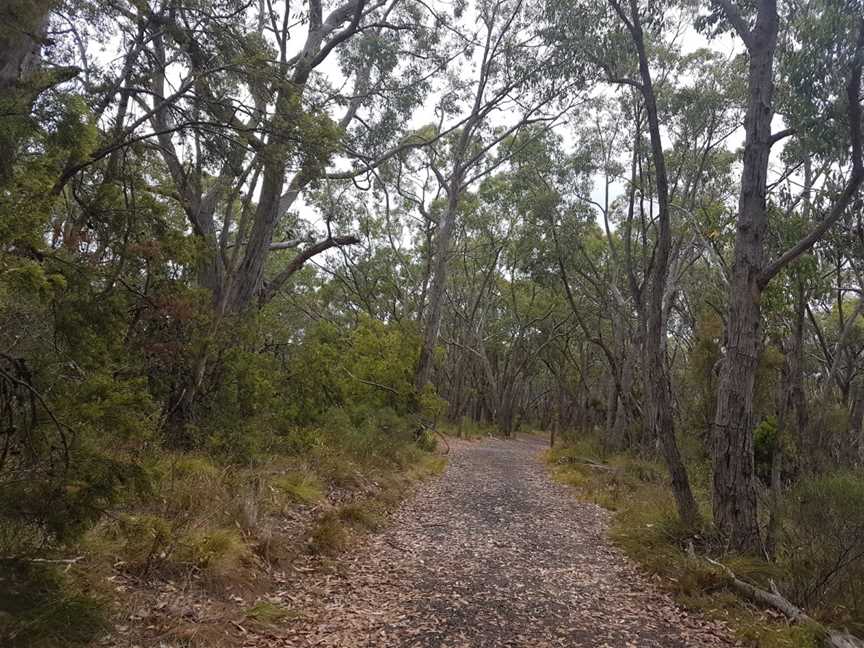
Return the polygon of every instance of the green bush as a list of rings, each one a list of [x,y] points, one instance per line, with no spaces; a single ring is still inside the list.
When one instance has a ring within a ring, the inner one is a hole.
[[[821,609],[859,631],[864,630],[864,475],[846,472],[829,475],[804,482],[789,496],[785,509],[778,561],[786,574],[784,588],[797,603],[812,608]]]
[[[772,461],[774,454],[778,448],[778,434],[777,421],[775,417],[770,416],[760,422],[754,429],[754,457],[756,473],[766,484],[770,483],[770,477]]]
[[[5,555],[19,555],[42,551],[76,539],[99,518],[105,510],[115,503],[126,488],[144,492],[149,487],[146,475],[139,467],[124,461],[117,461],[75,445],[70,451],[70,464],[40,473],[30,473],[20,479],[11,479],[5,483],[0,482],[0,526],[4,531],[0,536],[0,547]]]

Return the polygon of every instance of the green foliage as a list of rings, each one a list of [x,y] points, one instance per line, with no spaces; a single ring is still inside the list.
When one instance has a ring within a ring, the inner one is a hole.
[[[266,450],[276,427],[279,423],[279,414],[283,410],[280,391],[283,377],[274,358],[237,348],[228,350],[218,369],[219,376],[213,380],[215,388],[202,398],[205,415],[198,424],[204,448],[229,462],[240,463],[250,463]]]
[[[419,337],[413,328],[407,325],[387,324],[364,316],[355,329],[345,332],[326,322],[320,322],[309,332],[288,366],[289,379],[286,393],[290,419],[297,424],[315,423],[334,407],[350,410],[358,403],[360,407],[385,408],[401,415],[410,413],[414,402],[413,374],[420,348]]]
[[[775,452],[777,452],[780,446],[776,418],[772,416],[765,419],[758,424],[754,430],[753,435],[755,468],[758,476],[766,483],[770,483],[770,476],[772,460]]]
[[[48,466],[45,473],[19,471],[20,479],[2,484],[0,491],[0,545],[5,555],[25,555],[75,539],[101,517],[104,511],[117,502],[124,489],[143,491],[148,487],[146,476],[138,467],[128,462],[114,460],[99,453],[73,447],[71,464],[65,469],[59,466],[53,470]]]
[[[784,570],[784,585],[792,598],[800,604],[809,606],[844,625],[854,627],[856,632],[864,630],[864,512],[864,480],[860,473],[837,473],[802,482],[792,493],[785,504],[782,533],[778,561]]]
[[[713,311],[706,309],[696,322],[695,337],[692,350],[688,355],[685,379],[681,386],[687,405],[681,413],[688,428],[698,433],[701,438],[708,439],[714,418],[716,406],[716,393],[718,382],[717,367],[721,357],[721,341],[723,330],[723,320]]]

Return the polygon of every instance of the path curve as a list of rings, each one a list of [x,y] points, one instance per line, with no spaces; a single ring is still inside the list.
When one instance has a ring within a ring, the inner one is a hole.
[[[550,480],[538,456],[543,448],[540,439],[490,440],[479,442],[456,442],[445,474],[425,484],[395,513],[388,529],[339,562],[339,568],[329,575],[308,574],[305,597],[290,597],[286,604],[301,605],[302,619],[288,624],[288,646],[457,648],[516,647],[673,648],[695,646],[706,648],[735,646],[721,625],[685,612],[646,578],[604,538],[610,514],[592,504],[577,501],[570,490]]]

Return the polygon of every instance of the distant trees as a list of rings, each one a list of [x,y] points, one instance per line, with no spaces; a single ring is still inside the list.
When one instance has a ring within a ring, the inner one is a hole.
[[[534,24],[531,8],[521,1],[485,0],[477,8],[481,29],[478,33],[480,55],[476,67],[476,78],[467,83],[462,79],[456,80],[449,103],[465,101],[465,114],[459,129],[446,144],[447,148],[442,152],[437,144],[432,144],[430,166],[446,197],[446,206],[441,212],[434,241],[434,258],[432,262],[424,318],[424,340],[416,375],[416,387],[422,391],[430,381],[434,349],[438,339],[448,272],[448,259],[452,235],[463,194],[470,187],[507,162],[508,153],[494,154],[503,141],[532,124],[552,122],[565,111],[554,105],[564,89],[542,77],[551,59]],[[467,43],[474,37],[466,34],[461,37]]]

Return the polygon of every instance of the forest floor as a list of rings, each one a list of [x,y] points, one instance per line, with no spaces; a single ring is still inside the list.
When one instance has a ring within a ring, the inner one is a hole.
[[[323,569],[310,567],[289,589],[268,599],[292,610],[291,619],[284,619],[268,636],[249,631],[246,646],[439,647],[530,646],[534,648],[558,646],[625,647],[721,647],[737,645],[724,625],[685,611],[607,541],[605,533],[610,514],[594,504],[579,502],[568,488],[550,480],[542,463],[543,439],[528,437],[516,440],[455,441],[446,473],[425,483],[394,513],[386,530],[372,537]]]

